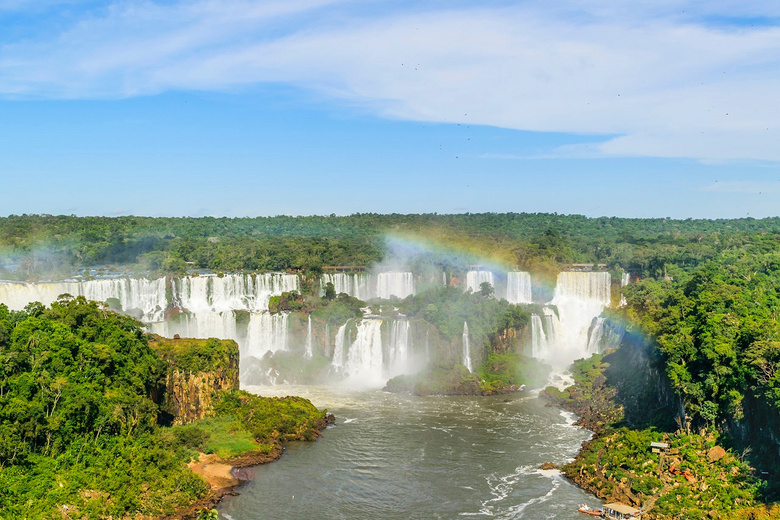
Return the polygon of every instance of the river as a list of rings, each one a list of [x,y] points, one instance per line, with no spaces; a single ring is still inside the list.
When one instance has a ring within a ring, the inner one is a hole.
[[[563,478],[556,470],[538,470],[543,462],[561,463],[572,459],[590,432],[572,425],[573,415],[550,406],[534,395],[522,393],[488,397],[419,397],[386,393],[378,390],[351,391],[334,387],[306,387],[278,386],[246,388],[261,395],[301,395],[336,415],[336,424],[328,428],[317,442],[291,444],[278,462],[251,469],[252,479],[236,496],[225,499],[217,508],[225,520],[324,520],[493,518],[502,519],[583,519],[576,506],[584,501],[596,505],[598,501]]]

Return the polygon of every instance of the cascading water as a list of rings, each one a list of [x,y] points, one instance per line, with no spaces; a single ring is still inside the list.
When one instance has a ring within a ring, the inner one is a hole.
[[[482,283],[487,282],[493,287],[495,287],[494,280],[494,274],[490,271],[478,270],[467,271],[466,280],[466,290],[469,290],[473,292],[479,292]]]
[[[513,304],[526,303],[532,303],[532,285],[531,276],[529,272],[516,271],[507,273],[507,291],[506,298],[508,302]]]
[[[126,278],[95,280],[30,283],[0,282],[0,302],[5,303],[11,310],[21,310],[30,302],[37,301],[48,306],[61,295],[83,296],[89,300],[102,301],[117,299],[123,311],[138,317],[146,322],[161,321],[168,304],[166,297],[166,279]]]
[[[601,317],[595,317],[588,332],[588,337],[587,354],[590,355],[599,352],[604,338],[605,326],[605,318]]]
[[[324,288],[327,283],[333,283],[336,294],[344,293],[364,301],[370,299],[371,295],[370,286],[370,279],[369,275],[362,273],[335,273],[333,274],[323,274],[320,280],[321,287],[321,291],[324,295]]]
[[[252,313],[249,319],[249,323],[247,329],[247,336],[243,353],[256,358],[260,358],[269,351],[274,352],[287,349],[288,335],[288,322],[289,314],[285,313],[274,314],[268,313]]]
[[[333,284],[336,294],[345,293],[364,301],[376,298],[388,299],[393,296],[400,298],[404,298],[410,295],[416,294],[416,284],[414,275],[410,272],[383,272],[371,275],[362,273],[349,274],[345,273],[323,274],[320,280],[321,292],[324,293],[324,287],[329,282]]]
[[[532,348],[531,355],[535,358],[542,358],[546,357],[549,350],[546,334],[544,329],[544,325],[540,316],[533,314],[531,318]]]
[[[609,322],[604,317],[599,317],[594,320],[589,335],[588,353],[598,353],[610,349],[614,349],[618,347],[625,333],[625,329],[622,327]]]
[[[556,365],[567,365],[575,359],[588,356],[591,352],[590,336],[596,319],[610,302],[610,274],[606,272],[561,272],[559,276],[551,304],[557,307],[559,326],[553,346],[548,334],[546,350],[540,356]]]
[[[346,353],[346,329],[350,322],[349,321],[338,328],[334,342],[334,350],[331,365],[337,372],[343,371],[345,366],[346,360],[345,351]]]
[[[150,331],[166,337],[172,337],[177,334],[182,337],[193,338],[209,338],[232,339],[242,344],[244,339],[243,334],[239,334],[236,317],[234,311],[212,312],[210,310],[197,313],[182,313],[172,320],[150,323],[148,327]]]
[[[348,378],[346,383],[359,386],[382,386],[390,378],[409,371],[413,348],[411,336],[411,323],[406,319],[388,320],[371,318],[359,320],[353,325],[351,321],[339,328],[336,334],[331,369],[336,376]],[[350,341],[348,332],[350,325],[354,331],[354,341]]]
[[[473,368],[471,359],[470,344],[468,326],[466,322],[464,322],[464,327],[462,337],[463,351],[462,355],[463,359],[463,363],[469,371],[469,372],[473,372]]]
[[[311,315],[308,316],[307,332],[306,339],[305,338],[304,357],[306,359],[311,359],[313,356],[313,347],[312,326],[312,322]]]
[[[382,320],[374,319],[365,319],[358,322],[355,341],[350,345],[344,369],[352,381],[365,384],[374,385],[381,384],[385,380],[383,376],[383,355],[381,330]]]
[[[383,272],[376,275],[376,291],[374,296],[378,298],[387,299],[392,296],[403,298],[415,294],[416,290],[414,275],[410,272]]]
[[[626,272],[623,272],[621,276],[621,287],[624,287],[630,283],[630,273]],[[620,306],[625,306],[627,303],[625,296],[621,293]]]
[[[265,273],[255,275],[241,274],[188,276],[172,280],[172,297],[174,305],[195,313],[206,310],[220,311],[231,310],[248,310],[254,312],[267,310],[270,297],[285,292],[300,291],[299,276],[281,273]]]
[[[394,320],[391,325],[390,342],[388,346],[388,365],[390,373],[400,373],[405,370],[410,350],[410,324],[408,320]]]

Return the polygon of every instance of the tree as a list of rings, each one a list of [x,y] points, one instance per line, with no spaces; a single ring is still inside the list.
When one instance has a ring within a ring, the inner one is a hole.
[[[324,295],[325,299],[330,300],[331,300],[335,299],[336,295],[335,287],[333,283],[328,281],[325,285],[325,290],[324,288],[325,293]]]

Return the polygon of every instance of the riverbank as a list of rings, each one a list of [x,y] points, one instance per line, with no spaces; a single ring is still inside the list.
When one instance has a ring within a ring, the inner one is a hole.
[[[761,502],[765,482],[755,477],[755,470],[741,457],[723,448],[721,439],[714,430],[695,433],[671,429],[667,431],[652,426],[632,427],[626,419],[626,410],[617,401],[618,389],[609,382],[604,373],[610,366],[610,356],[597,355],[587,360],[578,360],[573,366],[575,384],[562,391],[552,388],[545,389],[541,395],[552,405],[561,407],[578,415],[577,424],[594,432],[593,438],[582,443],[582,447],[573,461],[561,467],[561,473],[578,486],[599,498],[611,502],[619,502],[649,511],[642,517],[648,520],[665,520],[677,518],[739,518],[739,511],[745,513]]]
[[[162,520],[196,520],[199,511],[213,508],[223,499],[227,496],[236,495],[240,487],[250,480],[250,473],[247,469],[277,461],[282,455],[284,451],[284,443],[278,440],[270,448],[265,444],[257,443],[257,450],[250,450],[224,458],[214,453],[207,454],[199,451],[197,460],[193,459],[188,465],[189,469],[207,483],[209,487],[209,492],[199,500],[177,510],[175,514],[162,517]],[[318,422],[306,432],[302,432],[295,438],[287,437],[285,441],[313,441],[321,437],[327,426],[335,423],[334,414],[324,413]]]

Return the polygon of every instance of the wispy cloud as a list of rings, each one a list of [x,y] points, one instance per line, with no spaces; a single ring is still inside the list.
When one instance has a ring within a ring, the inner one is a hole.
[[[780,160],[780,25],[768,23],[755,27],[739,22],[749,16],[770,20],[780,15],[780,7],[770,3],[760,6],[725,0],[704,3],[691,1],[618,2],[602,0],[569,0],[553,4],[529,1],[510,6],[448,9],[385,9],[380,13],[339,0],[299,0],[256,2],[238,0],[118,4],[87,17],[52,39],[8,44],[0,49],[0,92],[8,97],[78,98],[147,95],[174,89],[227,90],[263,82],[282,82],[310,89],[332,99],[358,103],[381,117],[422,121],[467,123],[533,131],[604,135],[604,142],[562,149],[558,153],[594,156],[641,156],[693,158],[704,161],[735,160]],[[713,16],[728,17],[733,23],[713,24]]]
[[[763,194],[775,193],[780,191],[780,181],[774,182],[752,181],[729,181],[721,182],[717,181],[714,183],[706,186],[701,189],[704,191],[730,193]]]

